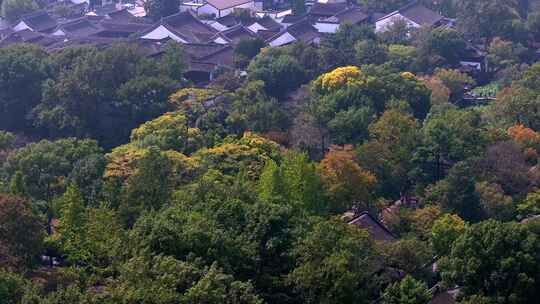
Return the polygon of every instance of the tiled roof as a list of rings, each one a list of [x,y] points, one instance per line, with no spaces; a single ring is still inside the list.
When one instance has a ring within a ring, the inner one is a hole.
[[[21,31],[15,32],[9,35],[0,41],[0,47],[4,47],[12,44],[21,43],[30,43],[37,44],[43,46],[48,46],[53,44],[59,41],[59,38],[39,33],[27,29]]]
[[[372,238],[378,241],[394,241],[395,237],[388,229],[375,218],[371,216],[368,212],[363,212],[356,217],[352,220],[348,222],[348,224],[355,225],[359,227],[367,230]]]
[[[302,41],[308,43],[312,42],[316,38],[320,37],[320,34],[316,28],[306,19],[289,26],[286,30],[299,41]]]
[[[194,58],[199,59],[207,56],[213,53],[217,52],[225,47],[225,46],[219,44],[211,43],[203,43],[205,44],[198,43],[194,43],[192,44],[187,44],[183,46],[184,51],[190,56]]]
[[[239,22],[233,14],[229,14],[225,16],[217,19],[215,20],[224,25],[228,27],[231,27],[235,25],[239,24]]]
[[[238,6],[246,3],[253,2],[253,0],[206,0],[208,4],[218,9],[218,10],[222,10]]]
[[[363,9],[356,7],[352,7],[344,10],[331,17],[323,20],[327,22],[337,23],[341,24],[347,22],[347,23],[356,24],[369,20],[369,16]]]
[[[97,33],[103,29],[95,22],[90,21],[88,18],[83,17],[60,25],[58,29],[65,33],[67,36],[80,37],[89,36]]]
[[[312,16],[317,18],[320,17],[330,17],[342,11],[347,8],[347,4],[345,3],[322,3],[316,2],[309,11],[308,14]]]
[[[125,23],[135,23],[139,22],[140,18],[138,18],[129,13],[127,9],[123,9],[117,11],[111,12],[107,14],[108,19],[114,21],[114,22]]]
[[[153,26],[151,25],[140,23],[120,23],[108,21],[103,20],[100,24],[102,30],[95,34],[98,36],[103,37],[113,37],[126,38],[134,34],[144,32],[150,29]]]
[[[239,41],[243,39],[255,38],[258,36],[257,35],[248,29],[243,26],[239,25],[221,32],[220,33],[230,41],[234,43],[238,43]]]
[[[211,44],[188,44],[184,46],[184,50],[188,55],[188,70],[192,71],[207,72],[211,72],[218,66],[233,66],[233,54],[234,50],[233,47],[210,43]]]
[[[189,43],[196,43],[207,42],[211,40],[211,39],[218,31],[212,27],[204,23],[194,16],[188,10],[187,12],[183,12],[167,17],[162,20],[162,24],[167,26],[168,30],[172,30],[177,33]]]
[[[273,31],[277,31],[281,29],[283,27],[279,23],[270,17],[269,16],[265,16],[265,17],[258,19],[255,21],[267,29]]]
[[[57,25],[57,21],[50,16],[46,11],[39,11],[28,14],[21,16],[21,21],[23,21],[30,27],[35,31],[41,32],[45,32],[54,29]]]
[[[275,36],[278,32],[274,31],[266,30],[259,30],[257,33],[257,35],[261,38],[266,41]]]
[[[434,25],[443,19],[443,16],[432,10],[420,4],[417,3],[413,3],[399,10],[399,13],[404,16],[418,24],[423,25],[430,25],[430,26]]]
[[[290,24],[295,23],[299,21],[300,21],[306,17],[306,15],[291,15],[293,14],[284,16],[282,20],[281,19],[281,23],[285,23]]]
[[[444,19],[444,17],[434,11],[414,1],[409,4],[396,11],[386,15],[378,19],[379,20],[389,18],[397,14],[399,14],[407,18],[417,24],[422,25],[427,25],[432,26],[438,23]]]

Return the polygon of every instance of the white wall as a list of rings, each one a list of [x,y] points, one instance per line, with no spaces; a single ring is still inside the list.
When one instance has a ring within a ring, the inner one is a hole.
[[[233,13],[234,9],[239,8],[248,9],[252,11],[256,11],[256,6],[254,2],[252,1],[234,7],[221,10],[219,10],[209,4],[208,3],[200,7],[197,11],[198,14],[207,14],[211,15],[213,14],[218,18],[226,16],[232,13]]]
[[[219,37],[213,40],[215,41],[212,41],[218,44],[228,44],[229,42],[221,37]]]
[[[315,28],[321,33],[336,33],[339,28],[339,24],[334,23],[316,22],[314,25]]]
[[[28,29],[33,31],[33,29],[28,26],[24,21],[20,21],[18,24],[13,27],[13,29],[15,32],[24,30]]]
[[[64,32],[60,29],[52,33],[53,36],[64,36],[66,35],[65,32]]]
[[[417,28],[421,26],[413,22],[409,19],[405,17],[398,13],[387,18],[381,19],[380,20],[376,22],[376,32],[379,32],[388,30],[388,28],[392,26],[392,24],[398,20],[405,20],[408,24],[409,27]]]
[[[161,40],[166,38],[170,38],[178,42],[182,43],[186,43],[186,41],[170,31],[162,25],[160,25],[150,32],[145,35],[141,37],[142,39],[157,40]]]
[[[256,33],[260,30],[267,30],[267,28],[266,28],[258,23],[259,22],[254,22],[254,23],[247,27],[250,30],[255,33]]]

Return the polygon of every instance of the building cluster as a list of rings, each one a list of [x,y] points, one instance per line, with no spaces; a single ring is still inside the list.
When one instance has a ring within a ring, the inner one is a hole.
[[[70,46],[83,45],[92,45],[101,47],[124,42],[141,44],[146,56],[158,56],[163,53],[163,47],[167,41],[173,40],[184,45],[188,60],[188,68],[187,75],[194,80],[209,80],[218,68],[233,68],[233,51],[236,44],[243,39],[259,38],[269,46],[280,46],[298,42],[310,44],[318,44],[324,36],[336,32],[341,24],[372,24],[377,31],[384,31],[397,20],[403,20],[412,27],[448,25],[449,20],[420,4],[413,2],[399,10],[386,14],[370,12],[360,6],[350,4],[342,0],[320,0],[321,2],[307,2],[306,13],[296,14],[289,8],[277,9],[284,4],[277,1],[274,9],[263,9],[263,3],[258,0],[187,0],[181,3],[178,13],[154,22],[146,17],[143,0],[137,0],[133,3],[124,4],[109,0],[101,1],[100,5],[90,6],[88,0],[51,0],[49,6],[42,10],[23,16],[19,20],[0,29],[0,48],[16,43],[33,43],[42,46],[45,50],[53,52]]]

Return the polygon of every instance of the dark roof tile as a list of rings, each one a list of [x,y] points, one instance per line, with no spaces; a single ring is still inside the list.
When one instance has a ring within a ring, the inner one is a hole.
[[[240,25],[238,25],[234,27],[221,32],[219,33],[222,35],[230,41],[234,43],[238,43],[241,40],[246,39],[255,38],[258,36],[250,30]]]
[[[418,24],[423,25],[428,25],[432,26],[439,22],[443,19],[443,16],[432,10],[418,3],[414,3],[399,10],[400,14],[408,18]]]
[[[367,21],[369,19],[369,15],[363,9],[355,7],[351,7],[344,10],[340,12],[335,15],[324,20],[324,21],[329,22],[342,24],[343,23],[359,24],[359,23]]]
[[[368,212],[363,212],[356,217],[352,220],[348,222],[348,224],[355,225],[361,228],[366,229],[374,240],[381,241],[394,241],[395,237],[386,227],[375,218],[371,216]]]
[[[35,31],[42,32],[53,30],[57,25],[57,21],[50,16],[48,12],[44,11],[39,11],[28,14],[21,16],[21,21],[22,21]]]
[[[231,27],[240,23],[233,14],[229,14],[225,16],[217,19],[215,20],[224,25],[228,27]]]
[[[322,3],[316,2],[309,11],[308,14],[313,17],[317,18],[324,17],[330,17],[342,11],[347,8],[347,4],[345,3]]]

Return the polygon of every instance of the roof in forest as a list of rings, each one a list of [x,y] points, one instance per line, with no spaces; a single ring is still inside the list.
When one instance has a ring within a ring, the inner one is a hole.
[[[348,222],[348,224],[355,225],[359,227],[367,230],[372,238],[378,241],[393,241],[397,238],[381,223],[367,212],[362,212],[352,220]]]

